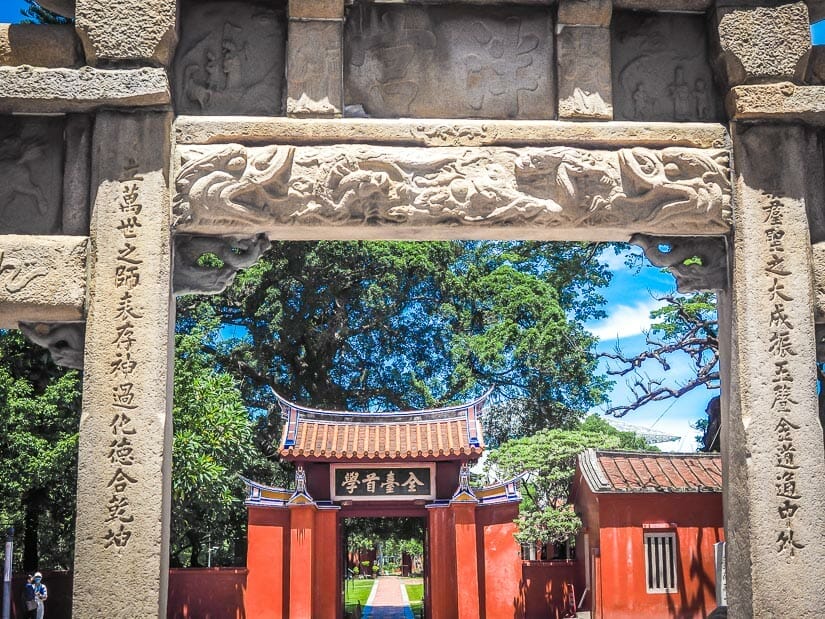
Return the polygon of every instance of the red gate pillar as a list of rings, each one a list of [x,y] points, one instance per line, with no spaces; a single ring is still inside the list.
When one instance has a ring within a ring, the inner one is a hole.
[[[293,504],[288,507],[290,518],[289,577],[288,615],[290,619],[305,619],[313,617],[313,553],[315,526],[317,507],[312,504]]]
[[[314,611],[311,617],[326,618],[333,618],[338,616],[341,588],[340,559],[341,555],[338,537],[338,509],[321,508],[315,515],[314,541],[313,602]]]
[[[455,565],[458,596],[457,597],[458,619],[476,619],[481,617],[479,581],[478,542],[476,526],[476,510],[477,504],[473,502],[452,502],[449,509],[453,514],[456,561]]]
[[[456,560],[455,530],[453,524],[453,511],[445,505],[428,506],[428,535],[429,541],[427,549],[428,589],[426,593],[427,617],[434,619],[454,619],[458,617],[457,601]]]
[[[290,518],[288,509],[281,508],[249,507],[248,518],[247,584],[244,599],[246,616],[264,619],[285,619],[287,615],[287,589],[289,577],[286,568],[286,561],[288,553]]]

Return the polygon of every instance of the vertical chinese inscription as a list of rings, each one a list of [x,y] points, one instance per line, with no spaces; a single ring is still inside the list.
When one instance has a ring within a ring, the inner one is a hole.
[[[798,355],[793,343],[792,332],[795,328],[785,305],[794,300],[785,284],[791,272],[786,264],[784,237],[783,204],[778,198],[771,198],[763,208],[764,237],[767,248],[764,272],[770,307],[769,332],[769,350],[773,364],[771,409],[778,421],[774,429],[774,454],[773,465],[776,477],[776,507],[779,520],[776,538],[776,552],[790,559],[806,546],[794,528],[794,517],[800,509],[801,493],[797,484],[800,467],[796,460],[795,433],[801,428],[785,418],[792,413],[791,405],[799,404],[792,396],[793,375],[789,368],[790,358]]]
[[[134,518],[129,490],[138,482],[138,476],[133,471],[136,457],[134,439],[137,432],[131,416],[141,403],[131,378],[138,367],[138,361],[132,357],[132,348],[136,342],[135,333],[143,316],[135,306],[134,293],[141,284],[141,268],[143,264],[138,241],[141,227],[141,189],[143,178],[130,170],[119,184],[117,207],[119,211],[119,242],[114,268],[111,274],[111,284],[117,297],[112,334],[112,357],[109,362],[110,368],[111,405],[110,440],[106,448],[106,458],[111,467],[111,477],[107,485],[110,495],[107,505],[108,515],[105,519],[104,547],[115,549],[126,547],[132,536]]]

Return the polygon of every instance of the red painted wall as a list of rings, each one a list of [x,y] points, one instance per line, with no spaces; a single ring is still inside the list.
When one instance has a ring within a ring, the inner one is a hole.
[[[504,504],[479,507],[476,512],[479,550],[479,576],[481,595],[481,614],[489,619],[513,617],[519,619],[524,618],[524,606],[520,589],[521,569],[520,547],[514,537],[517,527],[513,521],[518,515],[518,504]]]
[[[575,561],[523,561],[521,567],[522,580],[521,599],[525,619],[542,619],[549,618],[558,619],[564,616],[564,586],[576,583],[577,577],[576,571],[577,567]],[[578,596],[579,589],[576,585],[575,590]]]
[[[447,507],[428,508],[428,538],[429,542],[426,611],[426,616],[431,619],[455,619],[458,615],[457,588],[456,574],[455,535],[453,512]]]
[[[169,570],[169,595],[167,611],[167,619],[247,619],[244,603],[244,594],[247,584],[247,568],[178,568]]]
[[[615,619],[646,617],[675,617],[686,619],[705,617],[715,606],[715,576],[713,544],[724,540],[722,508],[722,497],[720,493],[605,494],[597,495],[600,521],[599,548],[600,582],[596,583],[601,597],[601,603],[596,605],[594,618]],[[679,591],[674,593],[646,593],[645,565],[642,523],[675,523],[679,559],[677,567],[677,582]]]
[[[287,615],[287,598],[289,582],[288,560],[289,556],[289,510],[258,507],[248,507],[247,591],[245,598],[245,605],[248,617],[256,619],[285,619]]]
[[[321,618],[326,617],[333,618],[337,616],[341,594],[340,542],[338,532],[338,510],[319,510],[315,516],[315,541],[313,551],[313,581],[315,585],[313,592],[313,617]]]

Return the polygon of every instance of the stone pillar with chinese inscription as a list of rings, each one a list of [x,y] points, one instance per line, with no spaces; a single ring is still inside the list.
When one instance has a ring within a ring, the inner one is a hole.
[[[171,294],[170,204],[169,191],[170,114],[162,113],[132,113],[100,112],[94,126],[92,165],[92,194],[93,204],[82,416],[80,421],[73,617],[89,618],[165,617],[168,570],[172,435],[171,408],[173,298]]]
[[[723,445],[725,456],[725,498],[729,616],[736,619],[750,617],[820,617],[823,608],[822,585],[825,580],[825,465],[822,430],[817,411],[812,260],[807,209],[814,177],[809,166],[814,142],[805,128],[795,125],[747,125],[733,124],[733,141],[736,166],[731,291],[720,297],[720,324],[729,323],[731,331],[720,333],[724,349],[722,371],[727,380]]]
[[[611,51],[610,23],[612,12],[612,0],[600,0],[585,2],[578,0],[561,0],[559,4],[557,31],[557,52],[559,100],[558,114],[560,119],[583,120],[613,120],[613,111],[610,55]]]
[[[289,28],[287,42],[287,115],[294,117],[341,117],[343,110],[343,32],[344,0],[289,0]]]

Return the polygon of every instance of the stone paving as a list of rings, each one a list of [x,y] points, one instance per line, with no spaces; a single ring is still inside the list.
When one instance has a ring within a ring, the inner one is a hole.
[[[389,576],[382,576],[377,579],[363,612],[362,619],[413,619],[413,615],[403,582],[399,577]]]

